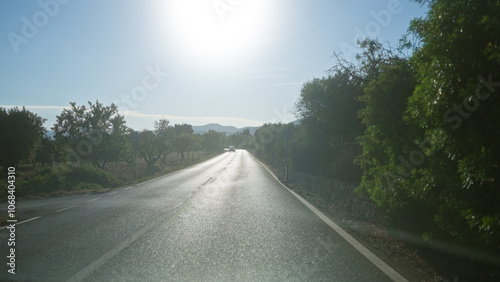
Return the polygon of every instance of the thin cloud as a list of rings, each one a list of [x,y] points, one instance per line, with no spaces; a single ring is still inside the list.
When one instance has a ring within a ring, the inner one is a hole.
[[[280,83],[274,84],[272,85],[278,87],[285,86],[299,86],[303,84],[303,82],[289,82],[287,83]]]
[[[18,105],[0,105],[1,108],[16,108],[14,107],[20,108],[24,107],[27,109],[46,110],[62,110],[70,107],[56,106],[42,106],[24,105],[26,106]]]
[[[160,114],[153,114],[143,113],[139,111],[123,110],[119,110],[119,114],[125,116],[126,122],[132,126],[145,127],[149,127],[151,122],[157,120],[164,118],[169,120],[172,124],[186,123],[194,125],[203,125],[211,123],[218,123],[222,125],[229,125],[238,127],[253,126],[260,126],[264,124],[264,122],[247,119],[232,117],[199,117],[179,116]],[[55,122],[55,117],[57,114],[53,111],[61,111],[70,107],[65,106],[33,106],[29,105],[23,107],[34,112],[51,112],[46,114],[49,116],[42,116],[49,119],[49,122],[45,122],[48,124]],[[1,108],[6,108],[8,109],[17,107],[21,108],[24,106],[14,105],[0,105]]]
[[[125,110],[120,112],[120,114],[124,115],[126,119],[131,118],[137,121],[133,122],[136,123],[140,120],[146,119],[147,120],[153,120],[165,118],[166,119],[173,123],[186,123],[194,125],[203,125],[211,123],[218,123],[222,125],[230,125],[238,127],[251,126],[260,126],[264,124],[264,122],[247,119],[231,117],[193,117],[179,116],[160,114],[148,114],[137,111],[129,111]]]
[[[292,67],[276,66],[278,67],[266,68],[262,68],[250,69],[243,71],[248,74],[247,75],[247,79],[245,80],[255,80],[272,78],[285,77],[288,75],[287,72],[294,69],[296,69],[299,67]]]

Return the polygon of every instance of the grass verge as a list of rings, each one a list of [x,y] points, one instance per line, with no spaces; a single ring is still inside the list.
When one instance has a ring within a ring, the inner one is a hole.
[[[174,172],[204,161],[209,159],[219,154],[214,154],[198,153],[191,157],[183,160],[179,159],[174,156],[163,166],[159,166],[155,173],[146,173],[145,164],[138,159],[138,176],[136,180],[133,180],[132,165],[127,163],[120,163],[111,165],[105,170],[100,169],[89,165],[63,165],[55,168],[49,167],[42,168],[24,167],[22,173],[16,177],[15,184],[16,188],[15,192],[16,200],[45,198],[45,197],[81,194],[100,193],[109,191],[113,189],[122,187],[142,182]],[[7,189],[7,181],[0,181],[0,201],[6,201],[8,196]],[[0,221],[5,221],[2,217]]]

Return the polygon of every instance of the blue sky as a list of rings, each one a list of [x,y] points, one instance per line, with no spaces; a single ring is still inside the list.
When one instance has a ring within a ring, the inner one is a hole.
[[[23,106],[47,119],[46,128],[52,127],[58,114],[73,101],[80,105],[98,100],[106,105],[115,103],[125,117],[127,125],[137,130],[152,129],[154,121],[164,117],[175,123],[188,123],[194,125],[213,123],[237,126],[258,126],[265,122],[288,122],[294,120],[293,107],[299,96],[302,83],[327,74],[327,70],[335,63],[331,53],[344,51],[348,59],[358,37],[371,36],[395,46],[398,40],[406,31],[411,19],[424,16],[427,10],[416,3],[402,0],[358,1],[336,0],[136,0],[105,1],[99,0],[0,0],[0,73],[1,81],[0,107]]]

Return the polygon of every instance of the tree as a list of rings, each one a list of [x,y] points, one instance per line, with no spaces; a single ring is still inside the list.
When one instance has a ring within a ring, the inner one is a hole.
[[[191,134],[195,131],[192,129],[192,125],[183,123],[185,124],[175,124],[174,127],[174,131],[175,135],[182,135],[183,133],[190,134]]]
[[[225,138],[225,147],[234,146],[237,148],[242,148],[243,144],[247,142],[247,140],[251,138],[251,135],[243,134],[244,133],[245,133],[245,129],[242,134],[240,131],[235,134],[230,135]]]
[[[241,134],[241,135],[246,136],[251,136],[249,128],[245,128]]]
[[[118,161],[122,156],[127,143],[127,138],[126,134],[127,130],[123,116],[119,115],[116,105],[105,106],[97,101],[94,105],[88,101],[89,107],[81,106],[76,106],[75,102],[70,103],[72,109],[64,109],[61,115],[57,116],[57,122],[54,126],[54,136],[59,145],[63,146],[68,156],[68,160],[83,162],[89,162],[97,167],[104,168],[107,163],[111,161]]]
[[[424,147],[420,148],[423,134],[415,124],[408,121],[407,114],[408,98],[412,95],[416,85],[416,76],[415,71],[407,58],[395,56],[391,51],[384,50],[380,44],[370,43],[363,46],[369,46],[363,53],[361,68],[369,72],[364,75],[367,82],[363,95],[358,99],[365,105],[358,113],[367,129],[358,139],[362,148],[362,153],[356,159],[362,170],[362,180],[357,190],[363,195],[368,196],[386,211],[397,226],[422,230],[422,223],[418,223],[419,219],[429,220],[425,216],[430,209],[426,202],[425,186],[416,185],[418,172],[425,160]]]
[[[8,110],[0,107],[0,164],[5,172],[11,166],[17,166],[21,160],[29,158],[31,154],[44,135],[46,131],[42,124],[47,120],[27,110],[23,106],[22,110],[16,107]]]
[[[173,127],[169,126],[169,121],[165,119],[160,119],[159,121],[155,121],[155,131],[146,130],[142,131],[140,140],[138,144],[138,151],[143,159],[147,165],[147,171],[150,173],[154,172],[154,168],[155,164],[158,160],[163,160],[167,157],[171,150],[172,145],[170,141],[172,137],[173,131]]]
[[[181,154],[181,158],[184,160],[185,157],[184,152],[188,152],[191,147],[193,147],[193,144],[194,140],[192,136],[193,132],[192,125],[186,124],[176,124],[175,123],[173,131],[174,129],[175,136],[173,142],[174,147],[175,151],[176,151]]]
[[[34,163],[40,163],[43,165],[41,166],[46,165],[51,166],[53,161],[55,160],[56,152],[56,147],[55,140],[53,140],[49,137],[48,136],[44,136],[41,141],[40,144],[36,150],[35,153]]]
[[[202,150],[202,136],[198,134],[192,134],[191,137],[191,142],[189,147],[188,148],[188,158],[189,156],[189,152],[191,152],[191,157],[194,157],[194,152],[198,152],[198,151]]]
[[[443,236],[468,245],[489,245],[500,251],[500,189],[500,132],[498,128],[498,118],[500,111],[499,81],[500,77],[500,22],[498,18],[500,11],[500,3],[496,0],[473,1],[465,0],[450,1],[444,0],[424,1],[429,3],[430,10],[426,17],[414,20],[410,29],[422,42],[422,47],[416,51],[412,62],[416,68],[419,82],[409,102],[408,114],[425,132],[425,137],[429,142],[429,154],[432,158],[428,169],[423,171],[423,176],[428,188],[435,194],[436,204],[440,211],[434,215],[433,221],[437,228],[429,235]]]
[[[185,157],[184,153],[189,151],[193,146],[194,138],[193,140],[193,135],[188,133],[183,133],[174,137],[174,146],[176,151],[181,154],[181,159],[184,161]]]
[[[306,147],[301,149],[310,151],[301,154],[317,161],[311,163],[309,170],[338,179],[354,179],[359,178],[359,168],[351,164],[354,158],[359,152],[359,148],[354,141],[354,137],[362,132],[363,128],[357,112],[362,108],[358,98],[362,93],[362,85],[358,77],[353,75],[350,69],[339,68],[333,71],[332,75],[320,79],[316,78],[304,84],[301,90],[299,99],[295,106],[296,113],[309,136]],[[353,139],[349,146],[345,146],[344,138]]]
[[[202,137],[202,143],[203,147],[207,152],[212,153],[218,152],[223,150],[224,146],[224,144],[225,134],[214,130],[209,130],[208,132],[203,134]]]
[[[281,165],[284,155],[284,142],[282,142],[281,137],[280,131],[282,130],[283,124],[281,123],[276,124],[270,123],[266,123],[255,131],[254,137],[256,141],[254,142],[254,146],[257,156],[269,163]]]

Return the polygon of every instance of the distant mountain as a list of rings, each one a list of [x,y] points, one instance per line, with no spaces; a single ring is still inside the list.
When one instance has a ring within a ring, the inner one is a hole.
[[[213,124],[209,124],[201,126],[192,126],[193,129],[195,134],[202,134],[207,132],[210,130],[212,130],[220,132],[225,132],[227,136],[228,135],[232,135],[235,134],[239,132],[243,132],[243,130],[248,128],[252,136],[259,127],[251,127],[237,128],[233,126],[223,126],[219,124],[215,123],[211,123]]]
[[[243,132],[244,129],[249,129],[250,135],[254,135],[255,131],[260,127],[247,127],[239,128],[232,126],[223,126],[219,124],[215,123],[211,123],[213,124],[209,124],[201,126],[192,126],[195,135],[196,134],[203,134],[209,131],[210,130],[214,130],[218,132],[225,132],[227,136],[228,135],[232,135],[235,134],[239,132]],[[47,131],[46,134],[49,138],[54,139],[54,132],[52,131]],[[294,125],[298,125],[301,123],[300,120],[296,120],[292,122]]]

